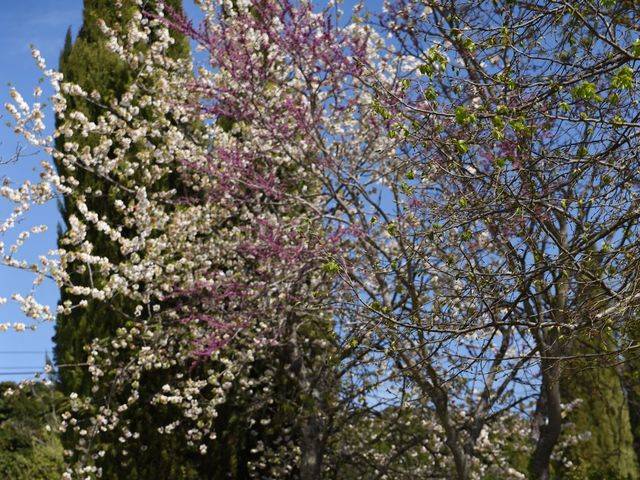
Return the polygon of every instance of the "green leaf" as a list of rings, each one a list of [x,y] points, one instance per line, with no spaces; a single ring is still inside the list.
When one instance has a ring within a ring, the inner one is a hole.
[[[443,69],[448,63],[448,58],[439,51],[437,47],[431,47],[427,53],[427,57],[434,63],[439,63]]]
[[[322,266],[322,270],[327,273],[333,273],[331,274],[339,273],[340,269],[339,265],[334,259],[330,260]]]
[[[390,119],[391,118],[391,114],[384,108],[375,100],[374,100],[372,104],[374,111],[381,116],[386,120]]]
[[[572,96],[577,99],[585,100],[589,100],[602,101],[602,97],[597,94],[597,88],[595,84],[590,82],[584,82],[572,89]]]
[[[432,101],[433,100],[437,99],[438,95],[437,91],[432,87],[429,87],[429,88],[425,90],[423,96],[424,94],[425,99]],[[421,69],[421,73],[423,73],[422,71]]]
[[[526,124],[520,121],[513,121],[510,123],[515,132],[520,133],[526,132],[528,129]]]
[[[471,113],[463,106],[459,106],[455,112],[455,116],[456,122],[462,125],[467,125],[472,123],[476,121],[476,117],[475,114]]]
[[[618,70],[614,76],[611,82],[611,87],[625,90],[629,90],[633,87],[634,75],[634,70],[626,64]]]
[[[583,159],[581,158],[583,158],[587,155],[588,151],[586,147],[582,146],[584,147],[579,148],[577,152],[577,158]]]
[[[473,52],[476,48],[476,46],[474,42],[469,38],[465,38],[462,42],[462,44],[463,48],[464,48],[470,52]]]
[[[457,150],[460,154],[464,154],[468,152],[469,148],[469,147],[465,140],[460,139],[456,139],[458,140],[455,140],[455,146]]]
[[[434,72],[434,67],[431,65],[427,64],[423,64],[418,67],[419,72],[424,75],[426,75],[430,77],[432,76]]]
[[[382,312],[384,308],[383,307],[381,303],[377,301],[373,301],[370,305],[370,308],[375,311],[378,312]]]

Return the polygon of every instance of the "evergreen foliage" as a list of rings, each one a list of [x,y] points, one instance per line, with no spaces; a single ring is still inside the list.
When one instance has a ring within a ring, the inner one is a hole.
[[[625,363],[623,367],[623,383],[625,392],[629,407],[630,424],[633,437],[633,444],[636,456],[640,461],[640,354],[636,348],[627,352],[625,356]],[[640,326],[637,318],[629,319],[627,327],[628,332],[627,339],[635,344],[640,340]]]
[[[85,0],[82,26],[74,43],[68,29],[58,67],[67,80],[76,83],[89,92],[95,91],[100,95],[98,100],[82,100],[69,96],[67,100],[74,108],[94,121],[103,114],[111,101],[121,98],[136,74],[114,53],[106,47],[106,38],[99,26],[99,20],[103,20],[109,28],[122,29],[132,17],[137,8],[134,1],[126,1],[121,8],[109,0]],[[133,408],[128,413],[141,435],[140,442],[123,457],[117,446],[117,438],[105,446],[105,457],[113,459],[104,463],[104,478],[148,479],[153,478],[174,478],[189,479],[204,478],[197,470],[211,471],[211,466],[203,466],[205,459],[174,437],[159,434],[157,430],[170,411],[149,411]],[[66,309],[57,319],[54,351],[56,363],[59,367],[58,386],[63,393],[91,394],[90,376],[84,363],[87,355],[86,348],[93,340],[114,338],[117,329],[123,327],[131,316],[134,307],[117,298],[107,303],[91,299],[85,308]],[[56,166],[60,174],[73,176],[78,183],[77,192],[65,198],[60,208],[65,224],[58,237],[63,241],[63,230],[69,229],[71,216],[78,215],[77,200],[82,195],[89,208],[117,223],[116,212],[108,208],[104,199],[110,195],[110,185],[93,172],[70,167],[57,161]],[[110,241],[99,232],[93,230],[87,233],[87,240],[93,244],[93,254],[113,259],[119,258],[121,254]],[[100,285],[102,280],[97,272],[77,271],[73,280],[76,285]],[[186,58],[189,54],[188,40],[176,33],[171,55],[175,58]],[[63,136],[56,140],[60,148],[65,142],[74,141],[92,148],[98,140],[91,137],[85,138],[76,134],[70,138]],[[149,392],[156,391],[164,378],[144,378],[143,382]],[[77,298],[67,291],[62,291],[60,304],[77,303]],[[62,441],[69,447],[77,440],[71,435],[65,435]],[[181,0],[165,2],[177,11],[181,8]]]
[[[76,83],[89,92],[94,91],[99,92],[100,100],[96,102],[69,97],[68,101],[72,107],[94,120],[104,112],[104,106],[121,96],[133,79],[134,74],[117,55],[107,48],[105,38],[98,25],[99,18],[112,28],[124,25],[136,9],[130,1],[120,10],[110,0],[86,0],[84,4],[83,23],[77,38],[73,43],[70,28],[67,32],[58,67],[67,80]],[[108,305],[98,301],[90,301],[86,308],[69,309],[57,318],[54,352],[56,363],[59,367],[59,386],[64,393],[89,391],[89,376],[83,363],[86,356],[85,347],[95,338],[112,337],[117,329],[125,323],[128,306],[117,301]],[[80,186],[73,196],[66,197],[60,207],[65,230],[69,230],[69,217],[78,214],[76,203],[79,194],[86,198],[87,207],[112,220],[116,212],[106,210],[104,197],[109,195],[109,183],[99,181],[99,176],[78,168],[70,168],[56,160],[56,166],[60,174],[73,176]],[[93,254],[110,258],[118,258],[120,254],[100,232],[88,232],[87,240],[94,245]],[[73,284],[82,285],[100,284],[100,280],[95,271],[76,272]],[[177,35],[173,53],[177,57],[185,57],[190,53],[187,40]],[[58,147],[71,140],[84,144],[89,148],[96,145],[96,138],[82,138],[77,135],[71,138],[59,137],[56,143]],[[60,304],[78,300],[66,291],[62,291]],[[174,1],[167,4],[179,7],[181,2]]]
[[[631,480],[639,478],[638,464],[633,447],[629,405],[623,391],[619,376],[614,368],[604,363],[602,359],[590,360],[586,356],[582,359],[571,361],[566,369],[561,384],[562,395],[565,403],[578,402],[567,415],[565,421],[569,424],[564,432],[565,439],[570,436],[578,437],[566,448],[563,458],[557,463],[558,478],[569,479],[597,479],[610,478]],[[563,461],[569,460],[574,467],[564,474]],[[580,350],[593,354],[594,348],[581,346]]]
[[[62,444],[56,434],[46,429],[47,424],[55,425],[55,411],[63,396],[52,388],[39,383],[30,384],[18,389],[15,383],[3,382],[0,386],[0,478],[15,480],[58,480],[63,472]],[[10,390],[15,393],[5,395]]]
[[[558,479],[590,479],[613,478],[624,480],[634,480],[639,478],[638,460],[633,448],[633,437],[630,419],[630,405],[624,391],[620,374],[606,352],[616,351],[616,340],[609,326],[598,333],[590,332],[576,337],[571,343],[572,357],[565,363],[560,383],[561,397],[567,409],[564,428],[560,443],[566,445],[555,466]],[[597,314],[608,305],[605,294],[601,288],[595,287],[586,280],[585,276],[578,277],[579,300],[573,308],[591,323],[595,323]],[[584,263],[592,272],[599,272],[598,264],[602,262],[600,253],[593,251]]]

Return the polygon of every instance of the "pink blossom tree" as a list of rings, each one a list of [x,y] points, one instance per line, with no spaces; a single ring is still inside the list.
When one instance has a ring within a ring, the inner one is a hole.
[[[71,140],[57,151],[49,138],[39,138],[41,112],[18,97],[11,110],[17,130],[70,169],[82,169],[109,182],[108,203],[125,221],[116,225],[86,208],[86,192],[79,192],[72,176],[60,177],[45,165],[42,185],[3,189],[1,194],[20,205],[74,192],[80,216],[72,219],[57,259],[36,268],[40,278],[47,273],[78,296],[62,309],[81,308],[86,297],[106,301],[119,294],[138,306],[115,338],[96,339],[88,348],[86,362],[95,386],[90,399],[72,395],[60,427],[77,435],[77,449],[70,454],[68,476],[99,477],[102,458],[127,456],[127,446],[145,439],[126,414],[134,403],[170,413],[172,421],[158,428],[166,435],[179,435],[201,455],[213,455],[224,430],[220,427],[239,405],[248,440],[239,473],[251,478],[410,478],[429,474],[443,478],[548,478],[552,468],[570,470],[566,454],[583,437],[560,434],[577,402],[562,403],[561,380],[572,358],[616,361],[637,348],[629,315],[637,306],[637,210],[635,68],[640,49],[622,20],[635,14],[604,5],[585,14],[568,3],[531,5],[392,1],[374,23],[355,13],[351,25],[329,11],[315,12],[307,1],[259,0],[202,4],[205,20],[197,26],[171,11],[137,12],[124,32],[104,27],[110,46],[138,75],[123,97],[109,102],[47,71],[58,93],[52,99],[61,122],[57,134],[96,136],[96,147],[82,148]],[[192,38],[205,59],[197,66],[167,57],[171,27]],[[118,261],[93,254],[86,231],[101,231],[122,252]],[[82,97],[105,109],[96,123],[67,107],[65,96]],[[140,386],[160,371],[174,375],[150,397],[140,396]],[[80,269],[101,274],[93,286],[72,285],[70,272]],[[102,437],[118,439],[107,453]],[[632,472],[635,459],[625,458],[623,470]],[[179,178],[179,188],[167,188],[167,178]],[[34,315],[51,315],[44,307],[33,306]],[[579,53],[587,65],[571,59]]]

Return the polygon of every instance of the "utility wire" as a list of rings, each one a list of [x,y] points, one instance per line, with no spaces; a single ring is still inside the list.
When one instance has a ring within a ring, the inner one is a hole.
[[[37,371],[26,371],[6,372],[0,372],[0,376],[19,375],[30,375],[39,373],[43,373],[42,369]]]
[[[26,351],[0,351],[0,354],[41,354],[45,354],[48,352],[45,350],[32,351],[28,351],[24,350]]]
[[[0,371],[7,370],[28,370],[44,368],[43,366],[0,366]]]

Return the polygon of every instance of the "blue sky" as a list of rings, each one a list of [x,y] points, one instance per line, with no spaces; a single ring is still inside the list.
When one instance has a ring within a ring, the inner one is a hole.
[[[0,71],[0,115],[0,159],[11,158],[19,145],[26,146],[5,125],[7,120],[4,103],[10,100],[8,82],[25,96],[28,103],[41,75],[30,54],[30,44],[35,45],[46,58],[48,66],[55,67],[63,43],[66,30],[70,25],[75,33],[81,25],[82,0],[11,0],[3,3],[3,10],[0,16],[0,54],[2,58],[2,67]],[[0,381],[26,378],[32,376],[16,372],[30,372],[43,367],[46,351],[50,352],[52,347],[53,324],[47,323],[38,326],[35,332],[0,332]],[[49,232],[33,237],[20,257],[28,259],[56,247],[56,227],[60,220],[55,203],[51,202],[30,213],[28,224],[47,224]],[[19,182],[34,175],[34,168],[47,156],[31,148],[26,148],[27,156],[12,165],[0,165],[0,178],[7,177]],[[4,267],[0,267],[0,297],[6,297],[16,291],[26,295],[31,289],[32,275]],[[0,307],[0,323],[27,322],[17,306],[10,302]],[[58,288],[49,281],[36,290],[36,299],[55,307],[58,297]],[[6,203],[0,203],[0,215],[4,221],[7,208]],[[45,122],[50,131],[53,121],[49,114]],[[45,94],[49,93],[44,82],[43,87]],[[7,243],[10,239],[0,238]]]

